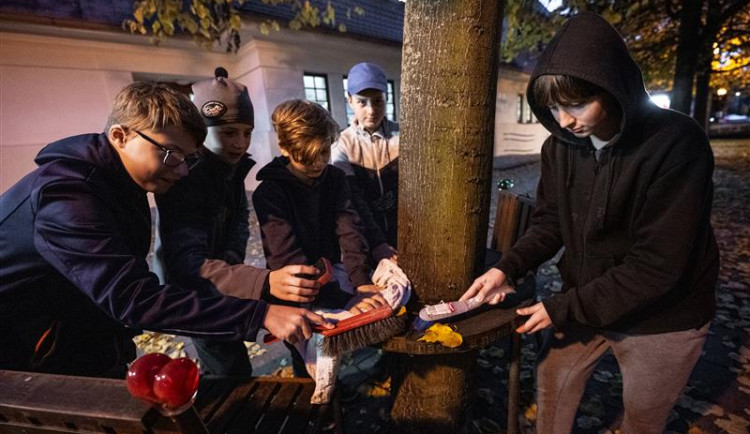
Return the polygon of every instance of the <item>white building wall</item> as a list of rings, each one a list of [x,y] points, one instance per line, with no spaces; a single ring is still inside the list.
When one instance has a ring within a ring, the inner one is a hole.
[[[533,116],[530,123],[528,119],[529,107],[525,95],[529,75],[524,73],[506,68],[501,68],[499,73],[496,106],[494,149],[495,156],[525,155],[539,154],[544,141],[550,134]],[[520,123],[518,114],[519,100],[522,101],[522,120]]]
[[[219,49],[213,52],[200,49],[190,40],[171,39],[160,47],[151,45],[147,38],[116,32],[64,29],[48,26],[0,22],[0,192],[4,191],[36,167],[32,159],[45,144],[70,135],[102,131],[116,93],[125,85],[137,79],[175,81],[185,83],[212,77],[215,67],[224,66],[232,78],[247,86],[255,108],[256,127],[253,135],[250,152],[258,163],[246,181],[249,190],[256,188],[255,172],[279,153],[270,119],[273,109],[284,100],[304,97],[303,76],[304,72],[324,74],[328,77],[329,102],[332,115],[343,129],[347,124],[343,79],[351,66],[362,61],[372,61],[382,66],[389,80],[394,81],[397,100],[400,95],[401,48],[339,35],[311,32],[281,31],[262,36],[256,24],[247,23],[243,32],[243,46],[237,54],[227,54]],[[538,153],[546,134],[539,124],[519,124],[516,119],[517,94],[524,92],[528,75],[501,68],[498,89],[495,146],[495,156]]]
[[[243,47],[237,55],[202,50],[188,40],[170,40],[160,48],[150,45],[147,39],[122,33],[64,29],[0,22],[0,192],[4,191],[36,167],[32,159],[45,144],[70,135],[102,131],[114,97],[123,86],[137,79],[189,82],[212,77],[215,66],[225,66],[232,78],[247,86],[255,108],[256,125],[250,151],[258,164],[247,180],[247,187],[254,190],[256,171],[279,153],[270,120],[273,109],[288,98],[304,98],[303,73],[308,72],[326,74],[328,78],[330,106],[333,117],[344,128],[347,123],[342,79],[352,65],[365,60],[379,63],[396,85],[400,86],[400,48],[345,37],[306,32],[283,31],[262,35],[255,24],[246,24]]]
[[[146,39],[123,34],[112,35],[101,32],[60,30],[65,36],[47,34],[51,30],[37,26],[31,26],[30,31],[40,30],[36,35],[17,31],[12,24],[0,23],[0,192],[3,192],[36,167],[32,159],[43,146],[53,141],[72,135],[103,131],[114,98],[121,88],[133,81],[133,74],[160,77],[186,76],[193,77],[206,76],[225,55],[210,53],[194,48],[192,42],[184,41],[180,47],[164,48],[151,46]]]

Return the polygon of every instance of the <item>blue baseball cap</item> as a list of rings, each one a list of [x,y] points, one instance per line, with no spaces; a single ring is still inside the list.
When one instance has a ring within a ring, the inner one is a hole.
[[[350,69],[347,78],[347,92],[351,95],[357,94],[367,89],[375,89],[383,92],[387,92],[387,80],[384,73],[380,67],[373,63],[363,62],[355,65]]]

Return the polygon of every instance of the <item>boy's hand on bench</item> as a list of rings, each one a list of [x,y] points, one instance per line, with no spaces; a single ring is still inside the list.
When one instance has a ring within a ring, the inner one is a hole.
[[[311,324],[316,324],[328,329],[334,328],[334,325],[325,320],[325,318],[308,310],[300,308],[276,305],[269,305],[262,325],[273,335],[288,342],[293,344],[312,337],[313,332]]]
[[[319,271],[316,267],[305,265],[289,265],[278,270],[272,271],[269,276],[270,293],[275,297],[282,300],[305,303],[313,302],[319,291],[319,284],[314,280],[307,279],[296,276],[299,274],[318,275]]]

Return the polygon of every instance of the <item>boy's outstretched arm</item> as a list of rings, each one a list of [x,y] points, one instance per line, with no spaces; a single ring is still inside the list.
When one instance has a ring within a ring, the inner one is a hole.
[[[34,242],[38,251],[58,272],[72,283],[107,315],[127,326],[137,329],[147,329],[196,337],[206,337],[228,340],[254,340],[266,314],[266,305],[264,301],[245,300],[183,289],[174,285],[160,286],[155,275],[151,273],[144,257],[131,250],[126,235],[118,230],[120,226],[110,211],[111,207],[87,182],[75,180],[49,184],[32,198],[35,203]]]

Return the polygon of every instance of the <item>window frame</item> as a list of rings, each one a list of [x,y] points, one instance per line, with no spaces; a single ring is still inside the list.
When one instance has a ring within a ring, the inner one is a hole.
[[[303,74],[303,88],[305,92],[305,98],[320,105],[330,113],[331,111],[331,101],[330,88],[327,74],[309,72],[305,71]],[[319,89],[315,83],[315,78],[321,78],[324,80],[326,100],[325,101],[325,105],[321,104],[317,96]],[[313,90],[316,96],[315,99],[311,100],[307,97],[307,90]],[[311,77],[313,80],[313,87],[311,88],[306,85],[305,80],[306,77]]]

